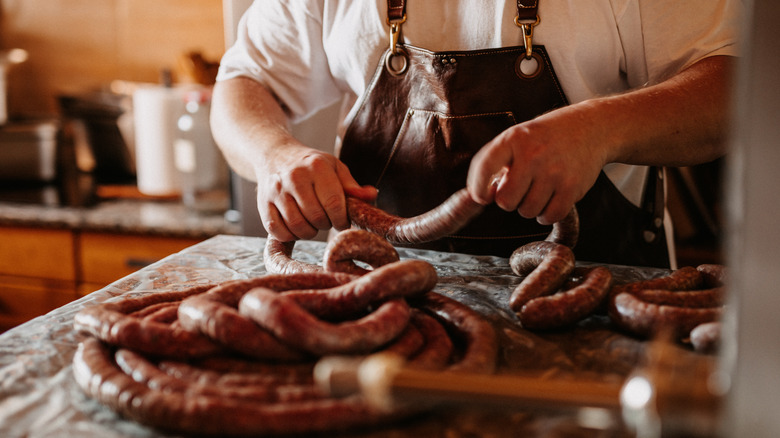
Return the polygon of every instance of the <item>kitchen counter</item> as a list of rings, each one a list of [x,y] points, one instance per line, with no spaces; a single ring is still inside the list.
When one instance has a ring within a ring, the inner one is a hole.
[[[126,294],[148,294],[265,275],[262,255],[265,239],[221,234],[167,257],[84,297],[0,335],[0,437],[69,436],[110,438],[129,437],[161,437],[166,435],[120,417],[111,410],[86,396],[74,382],[71,363],[78,344],[86,336],[73,330],[73,317],[81,309]],[[510,291],[521,280],[512,274],[506,259],[417,250],[399,249],[400,258],[426,260],[436,268],[440,280],[434,290],[473,307],[495,325],[501,344],[499,372],[523,371],[552,379],[572,377],[593,379],[602,382],[622,382],[642,361],[648,343],[613,330],[605,316],[595,316],[568,330],[545,333],[534,333],[521,329],[506,304]],[[348,435],[374,437],[420,436],[442,437],[465,436],[585,436],[627,436],[624,429],[614,424],[606,431],[581,424],[573,412],[536,412],[529,410],[491,409],[461,408],[438,411],[377,430]],[[304,241],[296,245],[294,257],[315,264],[321,259],[325,246],[324,242]],[[660,275],[666,272],[611,266],[618,283]]]
[[[204,239],[219,234],[239,234],[239,225],[226,220],[223,214],[219,213],[204,215],[189,211],[177,200],[112,199],[102,201],[90,206],[76,207],[17,202],[0,202],[0,226],[18,226],[71,229],[71,230],[167,236]]]

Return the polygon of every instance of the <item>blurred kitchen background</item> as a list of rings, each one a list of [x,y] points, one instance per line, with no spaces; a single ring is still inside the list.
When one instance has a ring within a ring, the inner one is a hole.
[[[209,145],[198,144],[207,130],[209,89],[224,50],[233,42],[236,24],[252,0],[166,0],[162,1],[98,0],[5,0],[1,1],[0,44],[6,59],[12,53],[21,59],[2,63],[6,81],[6,94],[0,101],[7,103],[7,123],[0,138],[16,144],[15,160],[34,160],[37,166],[7,162],[0,165],[0,197],[20,198],[19,190],[8,190],[9,184],[15,187],[37,181],[50,182],[63,186],[44,196],[56,197],[59,204],[86,204],[97,201],[101,195],[178,196],[195,210],[218,210],[223,203],[213,200],[219,193],[206,193],[208,188],[219,189],[225,181],[219,167],[224,164]],[[228,177],[228,219],[239,224],[242,234],[265,236],[254,208],[254,187],[231,173]],[[294,129],[300,138],[316,147],[331,149],[336,111],[325,111]],[[33,157],[19,157],[21,147],[39,153]],[[56,164],[52,135],[54,127],[57,131]],[[75,167],[79,171],[75,182],[70,172]],[[93,183],[97,198],[88,187]],[[6,155],[12,154],[11,147],[6,147]],[[162,144],[172,145],[163,152]]]
[[[153,157],[153,169],[136,169],[136,164],[149,162],[133,155],[144,153],[151,146],[135,143],[130,97],[137,88],[170,81],[175,87],[185,84],[210,85],[216,65],[228,44],[232,43],[235,24],[252,0],[2,0],[0,35],[3,50],[24,49],[27,59],[16,64],[4,63],[9,121],[55,119],[68,139],[75,143],[77,164],[83,169],[91,169],[97,184],[110,184],[109,193],[117,183],[131,185],[137,176],[141,195],[176,195],[176,181],[166,183],[165,166],[191,162],[196,148],[178,148],[178,157]],[[699,167],[670,171],[669,204],[676,222],[680,265],[690,261],[719,261],[720,208],[718,188],[721,165],[717,162]],[[253,208],[253,188],[231,174],[230,217],[239,223],[244,234],[265,235]],[[330,149],[332,134],[322,135],[334,119],[336,113],[326,111],[296,129],[298,136],[318,147]],[[35,131],[26,133],[30,142],[37,142],[47,135],[39,125]],[[65,194],[76,202],[88,202],[90,193]],[[83,158],[86,141],[93,157]],[[170,126],[172,137],[181,134],[177,126]],[[151,175],[153,187],[147,187],[145,172]],[[193,96],[202,101],[208,97]],[[181,94],[171,98],[181,100]],[[112,125],[118,123],[118,132]]]
[[[138,149],[129,97],[139,90],[149,91],[148,100],[182,105],[163,126],[178,144],[179,158],[163,157],[151,162],[178,160],[177,172],[190,173],[201,165],[200,153],[216,162],[202,135],[192,136],[207,108],[209,76],[232,37],[236,21],[250,0],[99,0],[0,0],[0,146],[0,228],[0,332],[115,281],[144,265],[219,233],[265,235],[256,220],[252,185],[233,177],[227,185],[229,203],[211,211],[199,211],[196,201],[187,207],[181,190],[171,189],[164,177],[152,178],[152,187],[141,188],[134,154]],[[733,425],[738,432],[725,436],[766,436],[780,427],[775,414],[779,352],[772,334],[778,330],[776,254],[779,236],[773,225],[777,219],[778,107],[778,8],[772,0],[745,1],[751,12],[745,59],[741,62],[740,103],[734,159],[730,160],[727,259],[735,272],[729,285],[739,298],[739,353],[727,349],[727,358],[735,361]],[[722,261],[722,232],[721,161],[670,171],[668,201],[675,225],[679,266]],[[295,131],[305,142],[332,118],[333,114],[321,114]],[[218,187],[217,171],[214,179],[188,183]],[[204,210],[216,205],[206,195]]]

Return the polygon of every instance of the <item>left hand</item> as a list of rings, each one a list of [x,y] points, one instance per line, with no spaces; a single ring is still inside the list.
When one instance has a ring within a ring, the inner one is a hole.
[[[564,218],[576,202],[580,200],[595,182],[605,162],[606,153],[590,140],[594,127],[577,116],[575,107],[567,107],[549,113],[527,122],[510,127],[484,146],[475,156],[470,165],[466,186],[474,199],[483,204],[494,202],[501,208],[507,211],[517,210],[520,215],[526,218],[536,218],[540,224],[551,224]]]

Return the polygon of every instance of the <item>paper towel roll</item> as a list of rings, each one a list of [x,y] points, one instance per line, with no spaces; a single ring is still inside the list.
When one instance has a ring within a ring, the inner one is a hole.
[[[133,94],[133,107],[137,185],[140,192],[147,195],[156,196],[165,196],[180,194],[180,185],[178,172],[175,166],[173,144],[176,133],[176,122],[183,105],[183,96],[184,90],[176,87],[151,86],[138,88]]]

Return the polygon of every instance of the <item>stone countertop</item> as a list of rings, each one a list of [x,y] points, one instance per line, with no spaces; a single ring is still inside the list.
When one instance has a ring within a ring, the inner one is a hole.
[[[263,258],[264,238],[222,235],[208,239],[136,272],[80,299],[17,327],[0,336],[0,435],[8,437],[35,436],[70,436],[112,438],[154,438],[170,436],[123,418],[83,393],[73,379],[72,361],[77,345],[87,336],[73,330],[73,317],[80,310],[122,295],[141,295],[266,275]],[[425,260],[435,266],[439,279],[434,291],[452,297],[475,309],[495,325],[501,344],[499,367],[502,372],[524,371],[554,379],[576,376],[602,381],[619,382],[633,371],[644,355],[646,342],[618,332],[601,318],[595,317],[567,330],[545,333],[534,333],[521,329],[507,306],[507,296],[520,279],[512,274],[507,259],[419,250],[399,249],[400,258]],[[580,424],[576,414],[568,411],[540,413],[524,410],[454,408],[435,412],[413,421],[389,425],[381,429],[347,435],[353,438],[391,438],[403,436],[453,437],[474,436],[512,437],[517,436],[619,437],[628,436],[623,428],[614,424],[606,429],[596,429]],[[325,242],[301,241],[295,246],[294,258],[317,264],[324,252]],[[614,267],[617,282],[624,282],[661,275],[664,271]],[[82,211],[78,224],[86,222],[90,215]]]
[[[236,223],[228,221],[223,213],[201,214],[190,211],[180,202],[173,200],[111,199],[102,201],[90,206],[74,207],[29,203],[0,202],[0,226],[14,226],[71,229],[71,230],[150,235],[201,239],[220,234],[240,234],[240,226]]]

